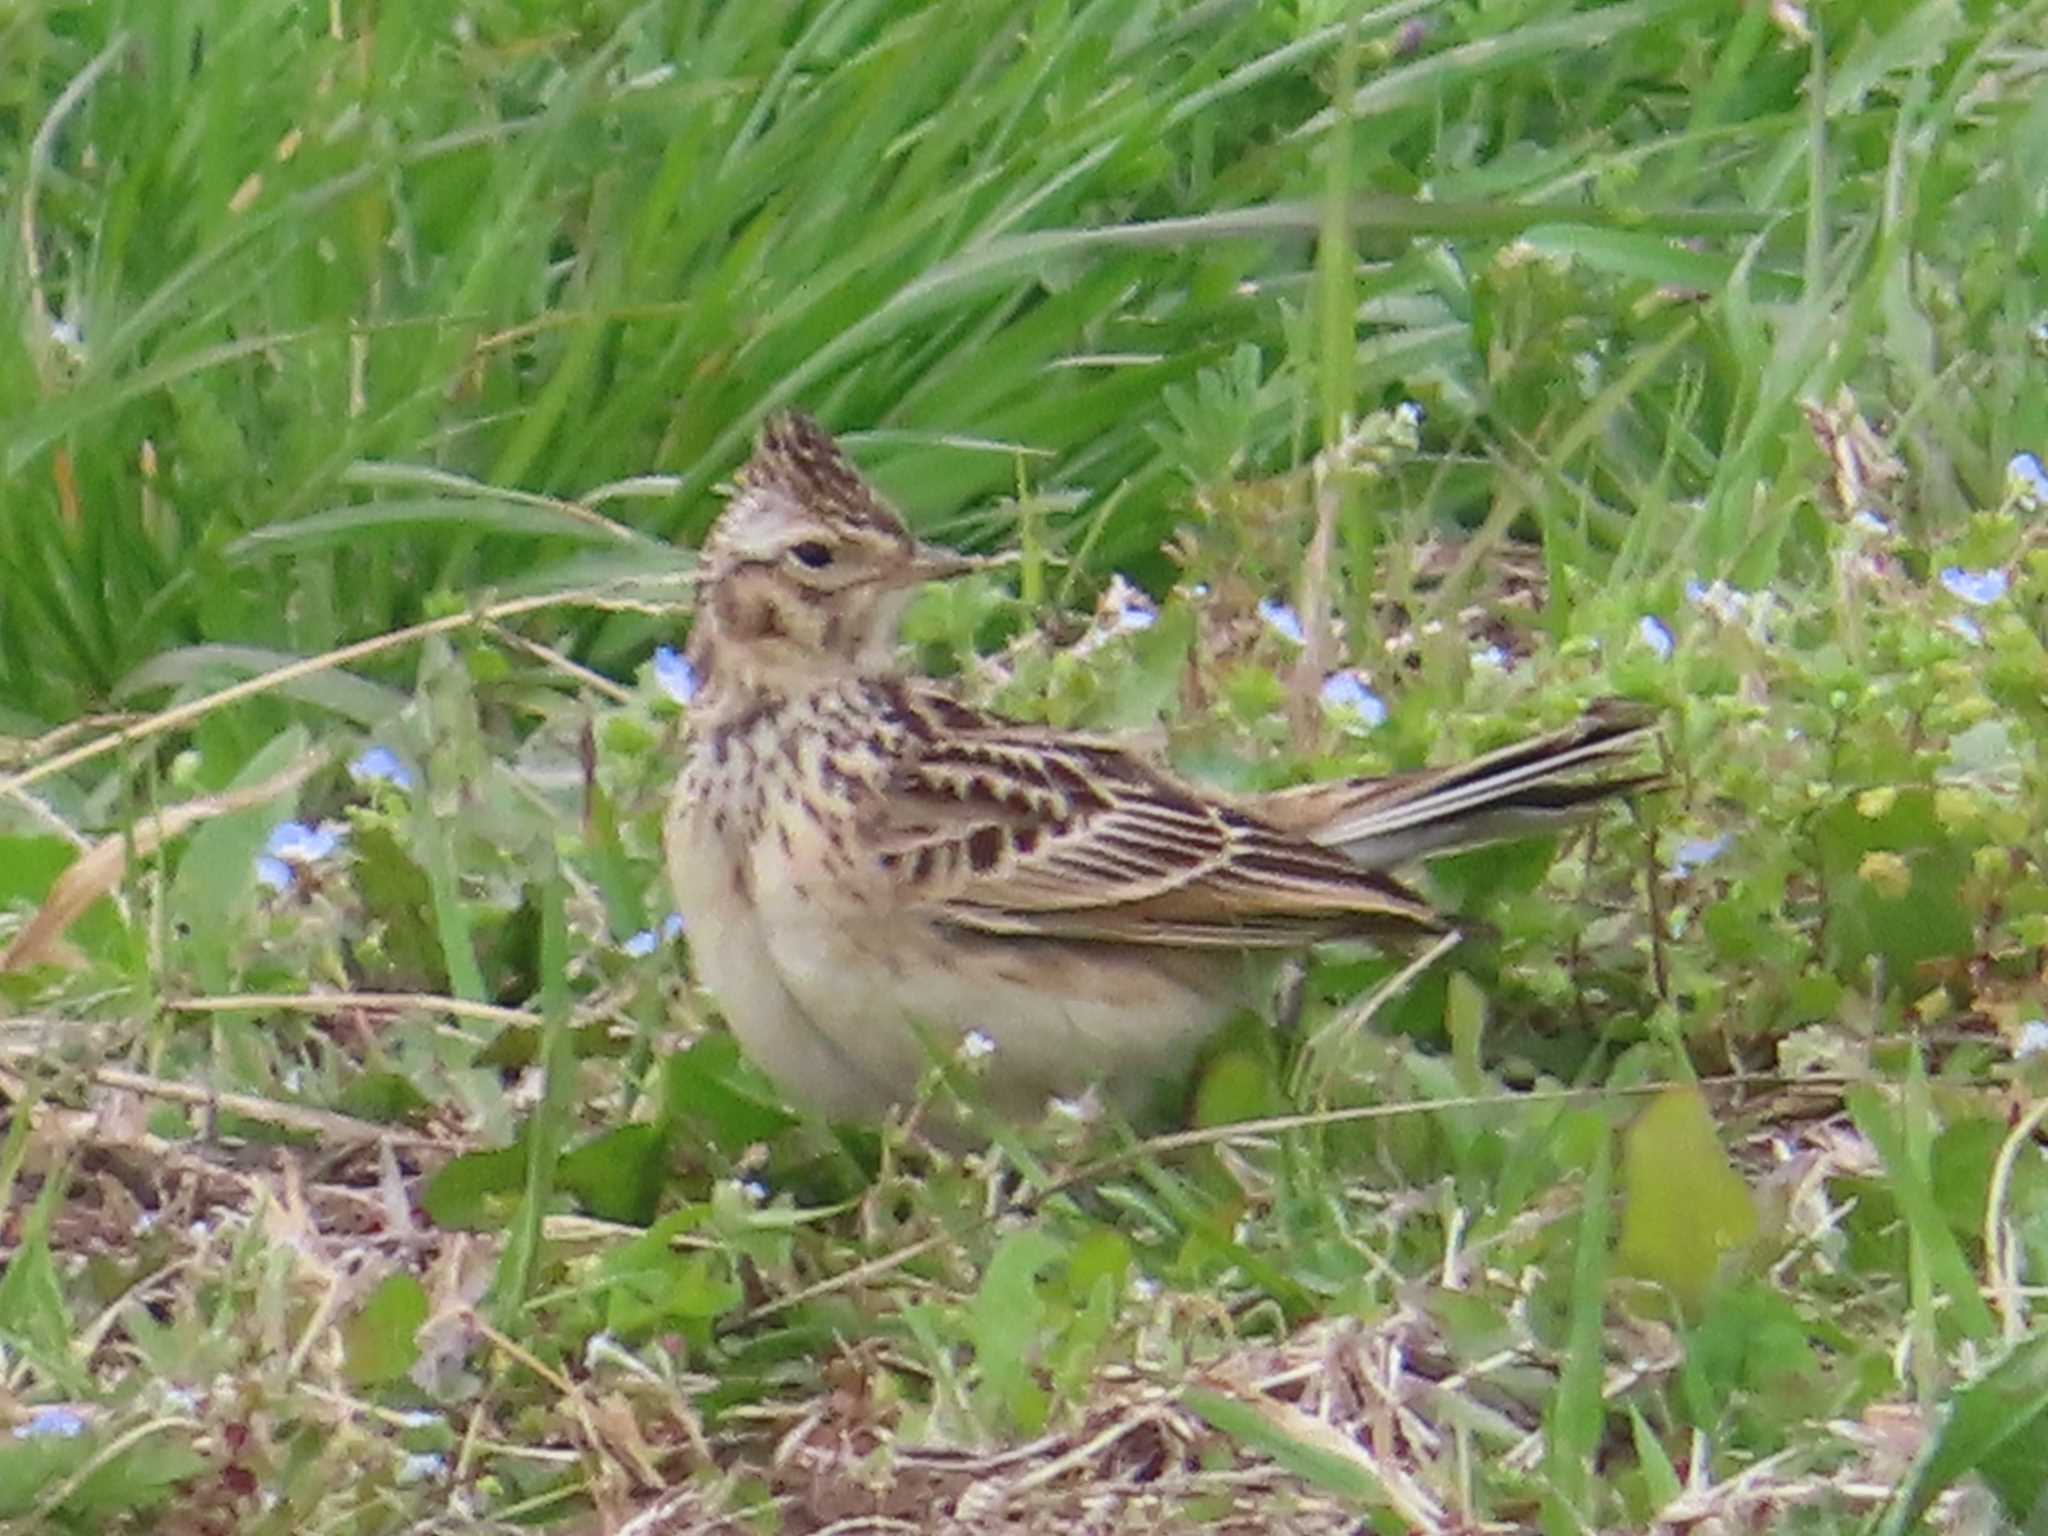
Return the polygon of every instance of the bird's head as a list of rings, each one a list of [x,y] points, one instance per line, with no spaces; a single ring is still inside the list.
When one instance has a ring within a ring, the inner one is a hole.
[[[772,417],[763,427],[754,454],[736,476],[734,493],[700,549],[692,656],[707,683],[788,691],[838,677],[888,669],[903,608],[916,585],[978,569],[986,562],[916,540],[900,516],[855,469],[829,434],[807,416],[793,413]]]

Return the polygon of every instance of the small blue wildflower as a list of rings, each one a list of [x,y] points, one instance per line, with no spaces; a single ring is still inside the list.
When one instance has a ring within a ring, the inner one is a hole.
[[[2044,469],[2042,460],[2033,452],[2021,452],[2014,455],[2007,464],[2007,481],[2010,495],[2029,509],[2037,510],[2048,506],[2048,469]]]
[[[1260,600],[1257,610],[1259,616],[1271,630],[1294,645],[1306,644],[1306,634],[1300,617],[1290,605],[1280,599],[1268,597]]]
[[[2014,1052],[2015,1056],[2024,1058],[2048,1052],[2048,1021],[2037,1018],[2022,1023]]]
[[[1984,640],[1983,631],[1975,620],[1966,615],[1955,615],[1946,620],[1944,628],[1974,646],[1981,646]]]
[[[439,1453],[419,1452],[406,1454],[395,1473],[396,1486],[413,1486],[425,1483],[437,1483],[445,1479],[447,1472],[447,1459]]]
[[[1881,537],[1888,537],[1892,532],[1892,526],[1886,519],[1872,509],[1866,507],[1855,510],[1850,519],[1851,526],[1865,533]]]
[[[1638,635],[1645,645],[1661,660],[1668,660],[1675,650],[1675,641],[1669,628],[1659,619],[1653,615],[1644,615],[1639,622]]]
[[[1976,572],[1955,565],[1942,569],[1939,579],[1942,585],[1952,596],[1975,606],[1986,606],[1997,602],[2005,596],[2008,589],[2008,580],[2004,571],[1996,567]]]
[[[297,869],[332,857],[342,846],[346,830],[339,822],[323,821],[314,827],[292,820],[275,825],[267,839],[265,850],[255,861],[257,881],[278,892],[290,889],[295,882]]]
[[[16,1439],[64,1439],[77,1438],[85,1433],[87,1426],[85,1419],[71,1408],[51,1406],[35,1408],[26,1422],[16,1425],[13,1432]]]
[[[1395,414],[1396,418],[1412,429],[1419,429],[1427,420],[1427,412],[1419,402],[1408,400],[1396,407]]]
[[[1335,713],[1357,717],[1369,728],[1376,728],[1385,723],[1389,713],[1386,704],[1370,687],[1364,677],[1357,670],[1347,669],[1330,673],[1319,690],[1320,700],[1325,708]]]
[[[1669,867],[1673,874],[1683,877],[1718,858],[1728,846],[1730,839],[1726,834],[1715,838],[1692,839],[1681,842],[1671,853]]]
[[[338,823],[326,820],[313,827],[296,821],[285,821],[274,827],[266,842],[266,851],[270,856],[293,863],[312,863],[331,857],[341,846],[345,829]]]
[[[1471,662],[1476,668],[1505,671],[1511,662],[1508,654],[1500,645],[1491,643],[1474,649],[1471,655]]]
[[[655,650],[652,660],[652,669],[657,686],[672,699],[683,705],[691,704],[701,685],[695,667],[689,659],[671,647],[664,645]]]
[[[1767,618],[1771,602],[1770,593],[1750,593],[1717,579],[1709,584],[1702,584],[1695,580],[1685,583],[1685,596],[1689,602],[1726,624],[1734,626],[1745,626]]]
[[[389,748],[380,745],[369,747],[358,755],[348,766],[350,777],[358,784],[386,783],[402,791],[411,791],[415,784],[414,776],[405,763]]]
[[[654,953],[659,943],[658,935],[654,929],[642,929],[626,939],[621,945],[622,951],[631,958],[644,958]]]
[[[664,918],[659,930],[664,942],[672,942],[683,934],[685,927],[685,921],[679,913],[671,912]]]
[[[1127,633],[1147,630],[1157,623],[1158,607],[1144,591],[1118,573],[1103,594],[1098,610],[1098,622],[1110,633]]]

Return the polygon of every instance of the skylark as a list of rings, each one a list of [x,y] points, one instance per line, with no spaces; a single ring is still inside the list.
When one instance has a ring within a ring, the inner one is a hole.
[[[1239,799],[1195,788],[1116,741],[1008,721],[901,672],[895,657],[897,620],[914,587],[985,563],[920,542],[813,421],[788,414],[770,422],[702,550],[690,656],[701,683],[691,708],[689,753],[666,822],[666,857],[696,970],[748,1054],[792,1100],[834,1119],[873,1119],[915,1097],[931,1056],[976,1035],[989,1107],[1020,1120],[1093,1089],[1126,1108],[1186,1072],[1202,1039],[1258,995],[1259,963],[1328,939],[1442,933],[1443,918],[1385,870],[1430,852],[1542,829],[1647,782],[1642,776],[1582,776],[1638,751],[1651,729],[1640,711],[1601,705],[1573,726],[1447,770],[1319,784]]]

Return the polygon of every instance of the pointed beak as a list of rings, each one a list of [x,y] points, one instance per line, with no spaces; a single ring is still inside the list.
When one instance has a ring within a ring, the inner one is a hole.
[[[909,560],[890,584],[910,586],[927,582],[954,579],[972,572],[1006,564],[1007,559],[971,556],[938,545],[920,543],[915,548]]]

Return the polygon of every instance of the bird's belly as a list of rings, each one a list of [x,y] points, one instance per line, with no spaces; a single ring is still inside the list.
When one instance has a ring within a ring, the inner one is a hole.
[[[760,891],[764,936],[780,979],[803,1013],[898,1104],[912,1101],[936,1054],[962,1061],[990,1107],[1013,1119],[1036,1120],[1052,1099],[1078,1099],[1093,1088],[1120,1110],[1137,1111],[1159,1085],[1185,1077],[1200,1045],[1246,999],[1243,958],[1232,954],[1198,955],[1082,942],[994,938],[941,927],[913,909],[850,909],[793,880],[783,885],[765,877]],[[794,1095],[803,1091],[765,1059],[761,1063]]]
[[[978,935],[940,926],[913,907],[899,905],[879,878],[871,886],[829,863],[798,822],[788,842],[770,833],[737,846],[702,805],[679,800],[665,835],[670,876],[698,980],[710,992],[746,1054],[792,1102],[831,1118],[868,1121],[915,1099],[936,1054],[971,1062],[970,1074],[989,1106],[1012,1120],[1036,1120],[1052,1098],[1077,1099],[1095,1089],[1115,1108],[1136,1112],[1162,1084],[1185,1077],[1203,1040],[1253,996],[1245,957],[1232,953]]]
[[[710,993],[745,1053],[795,1103],[834,1120],[878,1119],[895,1099],[891,1086],[865,1069],[860,1051],[844,1048],[843,1033],[816,1023],[785,983],[769,928],[751,893],[752,870],[694,807],[679,805],[666,830],[666,855],[679,915],[683,918],[697,981]]]

